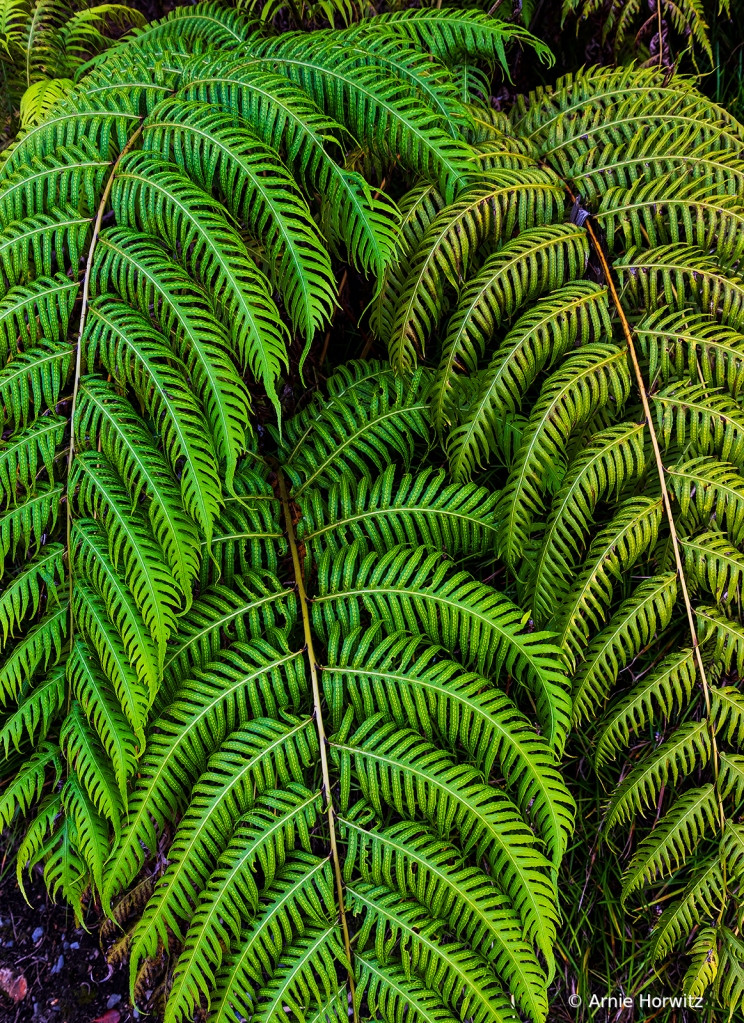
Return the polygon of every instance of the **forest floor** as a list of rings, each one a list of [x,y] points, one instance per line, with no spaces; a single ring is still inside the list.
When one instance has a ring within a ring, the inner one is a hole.
[[[16,881],[15,858],[8,849],[0,861],[0,1023],[128,1023],[137,1018],[128,997],[128,969],[118,969],[109,976],[109,970],[99,947],[97,916],[92,912],[88,930],[77,927],[71,910],[62,902],[56,905],[49,898],[42,878],[35,871],[33,878],[25,883],[29,904],[25,901]]]

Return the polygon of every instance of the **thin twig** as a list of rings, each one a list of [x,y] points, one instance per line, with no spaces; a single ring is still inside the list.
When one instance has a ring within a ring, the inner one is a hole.
[[[69,488],[72,467],[75,451],[75,433],[74,420],[81,373],[82,340],[88,304],[89,290],[94,254],[100,232],[103,214],[110,194],[116,172],[121,161],[141,134],[143,129],[143,122],[129,139],[114,163],[99,205],[88,254],[83,286],[82,304],[80,316],[76,358],[76,365],[70,416],[70,441],[67,466],[67,484]],[[71,546],[72,504],[68,493],[66,530],[70,604],[72,607],[73,589],[73,579]],[[73,648],[74,629],[71,616],[70,621],[70,652]]]
[[[330,834],[331,853],[334,869],[341,924],[348,964],[348,976],[352,998],[354,1023],[358,1023],[358,1019],[350,942],[344,906],[343,889],[336,838],[335,821],[327,756],[326,739],[322,716],[319,682],[308,608],[308,599],[306,595],[285,480],[283,475],[279,469],[277,474],[287,533],[290,546],[303,621],[305,640],[310,669],[316,724],[320,749],[322,776],[326,802]]]
[[[713,723],[711,719],[711,708],[708,682],[699,647],[694,615],[687,588],[677,534],[665,479],[665,471],[655,430],[644,381],[634,346],[631,328],[623,309],[606,259],[590,221],[588,218],[584,225],[590,237],[602,267],[612,299],[621,322],[634,370],[652,445],[663,501],[672,541],[677,573],[689,624],[694,652],[701,679],[710,734],[715,784],[718,802],[721,829],[723,830],[725,819],[718,783],[719,769],[719,757]]]

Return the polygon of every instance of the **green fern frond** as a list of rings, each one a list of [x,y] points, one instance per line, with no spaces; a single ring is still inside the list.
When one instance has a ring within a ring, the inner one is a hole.
[[[572,431],[585,425],[604,407],[611,402],[620,407],[624,405],[629,393],[631,384],[626,351],[613,345],[597,344],[584,346],[581,351],[568,357],[546,381],[535,404],[501,498],[502,521],[499,536],[499,552],[510,567],[514,568],[527,543],[533,519],[543,510],[543,498],[550,466],[560,465]]]
[[[410,370],[425,353],[427,340],[441,318],[445,303],[444,288],[446,284],[458,290],[482,244],[489,239],[510,238],[516,227],[520,232],[538,225],[551,223],[562,202],[561,187],[550,174],[539,170],[513,171],[493,171],[487,185],[478,185],[468,190],[453,204],[446,207],[431,223],[410,258],[407,275],[398,298],[387,340],[391,363],[398,373]]]
[[[402,823],[383,830],[368,831],[352,821],[341,820],[342,829],[348,829],[350,841],[349,859],[359,860],[364,881],[375,886],[385,886],[398,892],[401,899],[409,900],[413,897],[435,921],[445,920],[459,941],[466,942],[490,963],[516,993],[521,1007],[535,1020],[545,1019],[547,1007],[544,991],[545,979],[534,955],[522,940],[520,920],[508,902],[483,871],[465,866],[456,848],[441,840],[434,832],[418,823]]]
[[[51,276],[58,266],[76,269],[85,249],[90,226],[89,218],[70,205],[64,203],[61,208],[51,207],[49,211],[12,222],[0,232],[0,266],[4,280],[0,276],[0,297],[5,297],[11,288],[24,283],[27,276],[26,266],[34,266],[34,276]]]
[[[74,772],[68,776],[61,792],[61,803],[67,822],[75,828],[73,842],[88,869],[96,887],[99,891],[102,885],[103,869],[109,853],[108,828]]]
[[[31,492],[35,491],[40,470],[46,470],[50,482],[54,477],[53,465],[56,452],[64,437],[66,425],[65,420],[55,415],[44,415],[25,431],[12,435],[5,441],[0,443],[0,485],[7,503],[18,506],[19,497],[24,504]]]
[[[432,642],[452,652],[459,648],[465,663],[496,677],[504,670],[518,678],[536,698],[538,719],[550,745],[560,752],[565,741],[569,708],[560,656],[549,633],[523,633],[523,612],[502,595],[463,572],[450,574],[448,563],[428,548],[395,547],[380,559],[373,553],[360,560],[361,551],[356,543],[333,559],[326,553],[318,569],[318,596],[313,599],[312,621],[321,636],[327,636],[336,620],[347,634],[359,623],[362,608],[381,620],[387,633],[406,627],[415,634],[422,629]]]
[[[699,722],[689,722],[681,726],[655,750],[631,771],[614,792],[607,808],[605,822],[608,829],[628,819],[634,811],[642,813],[657,802],[660,788],[669,784],[674,786],[699,766],[705,766],[710,756],[710,735],[707,719]]]
[[[692,997],[701,997],[716,979],[719,965],[717,930],[713,927],[705,927],[699,931],[691,951],[692,959],[684,978],[683,987],[684,992]]]
[[[586,652],[585,657],[574,679],[572,698],[574,723],[579,724],[583,720],[591,720],[615,683],[621,670],[649,644],[656,633],[665,630],[670,621],[677,598],[677,582],[675,573],[659,573],[652,578],[641,583],[615,613],[608,626],[593,639]]]
[[[385,963],[389,956],[385,954],[384,935],[389,928],[395,942],[400,944],[405,972],[423,977],[430,986],[437,977],[440,995],[451,1010],[461,1011],[477,1023],[499,1023],[513,1017],[510,1005],[495,973],[482,958],[461,942],[442,943],[440,933],[444,922],[431,920],[425,908],[413,900],[401,898],[397,891],[358,882],[348,888],[352,913],[366,915],[359,935],[365,942],[373,937],[375,950]],[[532,1003],[530,1015],[534,1021],[544,1020],[544,1012]],[[520,1003],[529,1002],[523,988]]]
[[[270,962],[276,968],[295,933],[302,937],[309,926],[326,926],[335,907],[333,879],[329,862],[296,849],[289,855],[285,864],[276,874],[272,883],[260,893],[260,909],[255,919],[243,930],[235,951],[226,956],[218,977],[212,1009],[216,1023],[226,1023],[234,1018],[234,1011],[252,1011],[252,1001],[264,983],[263,963]],[[349,1002],[342,998],[342,1009],[334,1023],[343,1023]],[[326,1017],[322,1012],[316,1023],[324,1023]]]
[[[195,524],[184,509],[179,486],[172,476],[167,463],[156,447],[143,421],[123,398],[109,384],[87,375],[80,382],[80,401],[77,406],[74,426],[76,438],[81,446],[99,447],[124,484],[131,505],[146,508],[153,536],[164,554],[175,581],[190,606],[193,581],[198,571],[198,533]],[[143,495],[150,498],[146,505],[141,504]]]
[[[203,997],[210,998],[223,957],[223,942],[229,946],[240,939],[242,918],[250,911],[255,913],[259,905],[258,878],[264,886],[270,885],[296,842],[310,853],[310,832],[321,811],[321,796],[292,781],[286,790],[269,790],[257,799],[253,809],[238,821],[227,848],[220,857],[200,898],[184,942],[184,949],[175,968],[173,986],[167,1005],[167,1020],[187,1019]],[[143,951],[141,939],[135,935],[131,961],[133,968]]]
[[[382,554],[391,547],[405,542],[428,545],[454,558],[460,556],[479,557],[494,549],[499,496],[472,484],[445,486],[445,472],[428,469],[415,476],[408,474],[399,479],[395,466],[391,465],[372,482],[365,477],[357,481],[349,475],[342,476],[340,482],[333,485],[326,496],[319,490],[306,491],[300,500],[303,516],[298,527],[298,539],[306,545],[308,564],[311,554],[318,562],[326,549],[335,554],[345,545],[358,541]]]
[[[741,673],[744,669],[744,629],[737,621],[726,617],[718,608],[698,605],[693,609],[698,623],[698,640],[700,644],[706,643],[706,655],[723,666],[724,670],[728,670],[735,660],[737,672]],[[715,645],[710,641],[715,636]]]
[[[39,552],[44,535],[53,532],[57,521],[62,493],[62,487],[57,485],[53,489],[39,493],[33,493],[21,504],[11,508],[0,516],[0,557],[4,560],[9,553],[14,561],[20,549],[26,559],[33,550],[34,555]]]
[[[112,822],[117,838],[120,832],[122,815],[125,810],[113,771],[107,758],[97,741],[97,737],[89,725],[78,703],[74,703],[66,717],[60,732],[60,746],[71,769],[76,775],[77,779],[100,814]]]
[[[508,798],[480,780],[480,774],[472,768],[458,764],[453,758],[410,730],[398,730],[394,723],[383,725],[375,714],[345,743],[331,741],[331,756],[339,767],[341,779],[341,812],[347,812],[351,764],[355,764],[362,795],[378,813],[382,813],[382,799],[410,821],[419,811],[441,834],[444,827],[455,829],[464,853],[475,850],[478,858],[486,857],[502,891],[510,898],[521,919],[526,941],[536,941],[550,964],[556,923],[555,891],[548,874],[543,872],[550,863],[536,847],[534,836]]]
[[[582,570],[573,588],[554,614],[554,621],[558,623],[560,643],[568,658],[575,665],[585,656],[584,651],[593,630],[601,628],[616,582],[656,540],[662,516],[661,499],[638,497],[627,501],[611,522],[597,534],[590,547]]]
[[[490,338],[496,328],[528,301],[582,276],[588,255],[588,245],[585,233],[572,225],[548,225],[524,231],[487,259],[480,271],[464,288],[448,326],[442,345],[442,354],[433,386],[432,420],[440,433],[453,418],[448,406],[452,401],[453,381],[456,369],[474,372]]]
[[[29,681],[40,669],[45,671],[57,663],[62,655],[64,641],[69,628],[69,607],[66,601],[61,602],[52,600],[52,607],[15,645],[0,667],[0,702],[4,707],[9,696],[16,701],[23,685]]]
[[[124,712],[122,706],[101,668],[97,657],[87,644],[76,638],[71,655],[66,662],[66,676],[72,692],[79,703],[112,764],[123,805],[127,807],[127,782],[136,773],[138,746],[140,753],[144,745],[144,737],[141,732],[137,737]]]
[[[114,568],[118,570],[121,563],[123,577],[158,649],[161,661],[169,635],[175,628],[177,612],[180,608],[181,598],[163,561],[160,551],[142,514],[133,509],[124,486],[103,457],[94,452],[86,452],[78,455],[74,463],[70,485],[77,488],[77,499],[79,507],[97,521],[106,533],[110,558]]]
[[[472,762],[489,778],[496,762],[522,811],[531,816],[555,863],[562,856],[573,822],[573,801],[556,770],[555,755],[511,700],[476,673],[463,671],[456,661],[441,659],[442,649],[421,643],[420,637],[394,633],[381,640],[379,627],[374,626],[365,632],[353,631],[343,642],[339,628],[332,633],[329,645],[329,665],[323,669],[323,685],[329,705],[333,710],[332,727],[339,730],[345,695],[351,701],[358,724],[376,712],[395,722],[399,728],[410,727],[432,741],[438,736],[446,737],[454,753],[458,742],[469,752]]]
[[[735,544],[739,542],[744,532],[744,481],[733,465],[703,457],[667,468],[668,484],[677,498],[682,515],[696,527],[710,522],[715,514],[715,523]]]
[[[658,394],[652,396],[656,407],[660,435],[665,445],[669,444],[673,435],[681,448],[688,439],[698,455],[716,454],[721,460],[744,466],[744,417],[737,402],[727,395],[713,392],[703,384],[696,384],[688,379],[669,386]]]
[[[700,379],[711,388],[723,388],[737,398],[744,381],[744,374],[741,363],[744,338],[741,333],[717,322],[714,318],[688,310],[669,313],[667,309],[662,309],[642,319],[636,328],[640,349],[649,362],[649,377],[656,380],[658,374],[665,383],[675,373],[679,378],[689,375],[691,379]]]
[[[10,354],[14,352],[19,342],[23,351],[34,347],[43,338],[62,338],[66,336],[78,289],[77,281],[71,280],[62,273],[51,278],[41,277],[10,289],[0,301],[0,360],[4,366]]]
[[[41,799],[42,790],[49,767],[54,768],[55,785],[59,780],[63,770],[59,746],[49,742],[41,742],[37,750],[4,790],[0,803],[0,819],[4,825],[8,825],[19,808],[22,815],[28,813],[31,807]]]
[[[64,549],[60,544],[49,544],[34,558],[30,560],[22,570],[12,578],[0,593],[0,628],[2,632],[1,650],[6,647],[9,636],[13,634],[27,616],[35,614],[39,608],[43,591],[53,604],[56,599],[56,591],[59,581],[64,580],[65,572],[63,559]]]
[[[232,656],[224,654],[222,663],[216,662],[181,688],[178,697],[154,723],[147,746],[138,764],[139,782],[129,800],[129,817],[120,845],[115,849],[107,874],[103,900],[107,907],[116,891],[131,883],[144,859],[143,846],[153,851],[157,846],[157,831],[186,808],[185,777],[192,787],[206,768],[210,755],[218,750],[226,735],[256,717],[279,718],[279,710],[296,710],[307,687],[302,654],[274,648],[264,641],[254,640],[250,647],[239,643]]]
[[[667,876],[674,870],[679,868],[694,851],[701,840],[707,828],[715,828],[717,808],[714,786],[709,784],[686,792],[679,797],[651,834],[641,842],[623,878],[622,898],[623,902],[640,887],[661,877]]]
[[[584,451],[574,460],[553,500],[548,521],[527,583],[526,600],[531,603],[536,622],[543,623],[553,615],[555,607],[567,596],[598,501],[616,496],[623,485],[640,476],[645,466],[644,441],[645,424],[626,423],[617,425],[593,435]]]
[[[382,373],[370,388],[349,389],[345,394],[332,397],[302,433],[302,443],[296,443],[289,435],[283,451],[283,469],[293,484],[293,494],[296,499],[309,487],[328,486],[339,482],[343,477],[344,470],[351,470],[371,480],[370,461],[380,474],[393,458],[400,460],[406,468],[411,464],[415,439],[429,434],[427,391],[431,376],[424,370],[419,370],[405,380]]]
[[[485,370],[478,374],[477,393],[462,424],[451,431],[447,443],[451,470],[457,479],[468,480],[476,468],[489,460],[490,451],[499,446],[500,436],[499,426],[504,408],[514,413],[521,409],[524,394],[542,369],[552,367],[570,348],[604,332],[611,337],[606,294],[605,290],[587,282],[578,282],[557,289],[555,293],[540,300],[517,321]]]
[[[169,864],[148,905],[137,931],[138,947],[148,949],[156,948],[158,940],[167,943],[169,930],[182,942],[185,936],[181,921],[191,917],[197,896],[204,891],[219,854],[226,849],[237,822],[267,790],[300,783],[318,755],[316,734],[308,719],[291,725],[257,717],[239,731],[232,732],[210,759],[192,793],[189,806],[179,823],[176,835],[169,853]]]
[[[90,582],[106,605],[110,619],[119,632],[130,663],[153,700],[160,682],[164,646],[159,651],[137,607],[129,588],[110,560],[106,535],[92,519],[78,519],[74,525],[72,540],[74,552],[72,558],[75,571]]]
[[[616,756],[618,751],[631,743],[631,731],[638,734],[647,724],[651,724],[661,716],[670,717],[676,702],[677,708],[684,709],[690,702],[696,677],[694,652],[689,649],[671,655],[664,660],[657,669],[636,684],[632,689],[613,704],[599,734],[595,755],[596,764],[600,766]]]
[[[744,562],[740,553],[728,540],[725,533],[706,532],[694,538],[680,541],[684,554],[686,572],[691,585],[703,587],[712,593],[717,604],[726,603],[735,599],[739,588]]]
[[[662,915],[654,932],[654,940],[652,953],[655,960],[667,954],[677,942],[683,939],[690,933],[701,918],[716,916],[725,897],[725,887],[723,874],[718,857],[714,855],[692,878],[682,894],[682,898],[667,908]]]
[[[25,735],[32,744],[43,741],[47,736],[51,726],[65,705],[65,666],[58,666],[26,692],[21,694],[17,710],[0,722],[0,744],[4,747],[6,760],[8,759],[10,742],[19,753]]]

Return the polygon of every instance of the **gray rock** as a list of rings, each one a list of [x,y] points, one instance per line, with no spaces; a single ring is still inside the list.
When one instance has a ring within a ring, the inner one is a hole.
[[[61,972],[64,965],[64,956],[60,955],[55,966],[51,969],[50,974],[52,975]]]
[[[121,1000],[122,996],[119,994],[113,994],[109,996],[106,1007],[107,1009],[111,1009],[118,1004]]]
[[[32,936],[32,941],[35,943],[41,940],[44,935],[45,931],[43,927],[39,926],[33,931]]]

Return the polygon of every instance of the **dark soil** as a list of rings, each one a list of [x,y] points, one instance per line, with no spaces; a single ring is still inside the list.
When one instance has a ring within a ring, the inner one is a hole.
[[[14,855],[8,854],[2,865],[0,884],[0,1023],[90,1023],[103,1018],[103,1023],[129,1023],[136,1018],[128,994],[128,970],[118,969],[110,975],[98,943],[98,917],[93,912],[86,928],[76,927],[73,913],[64,903],[54,904],[49,898],[42,878],[36,874],[25,886],[30,905],[25,901],[16,881]],[[5,992],[10,988],[19,997],[17,1001]]]

